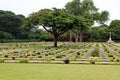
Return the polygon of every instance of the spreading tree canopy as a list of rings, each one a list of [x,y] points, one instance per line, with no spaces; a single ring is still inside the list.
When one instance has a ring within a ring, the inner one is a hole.
[[[37,26],[42,25],[45,30],[51,33],[54,37],[54,47],[57,47],[57,40],[60,35],[63,34],[69,30],[72,29],[74,21],[74,16],[69,14],[70,13],[65,12],[64,10],[60,9],[52,8],[54,9],[43,9],[35,13],[32,13],[28,18],[30,27],[31,26]]]

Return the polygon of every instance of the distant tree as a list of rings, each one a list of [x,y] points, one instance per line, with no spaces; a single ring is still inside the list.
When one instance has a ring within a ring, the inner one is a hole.
[[[105,26],[101,27],[91,27],[86,33],[87,35],[85,36],[88,36],[88,41],[93,41],[91,42],[98,41],[107,41],[108,39],[107,27],[103,27]]]
[[[20,28],[23,23],[25,17],[22,15],[16,15],[12,12],[10,11],[6,11],[0,10],[0,31],[7,32],[13,35],[15,39],[16,37],[18,39],[21,33],[21,28]]]
[[[72,30],[70,30],[66,33],[69,35],[69,42],[72,42],[75,35],[74,34]]]
[[[110,24],[108,28],[108,31],[112,33],[112,38],[113,36],[114,40],[118,40],[116,41],[120,40],[120,34],[119,36],[120,32],[120,20],[113,20]]]
[[[51,34],[45,30],[43,29],[39,29],[35,30],[35,31],[30,33],[29,36],[30,39],[36,39],[40,41],[52,41],[53,36],[51,35],[53,34]]]
[[[45,30],[41,30],[41,35],[38,34],[38,35],[42,41],[52,41],[53,39],[53,35]]]
[[[12,39],[12,35],[10,33],[2,31],[0,31],[0,39]]]

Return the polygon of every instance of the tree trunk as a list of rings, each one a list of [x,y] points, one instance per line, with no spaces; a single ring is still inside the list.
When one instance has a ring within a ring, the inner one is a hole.
[[[83,40],[83,32],[84,31],[80,30],[80,42],[84,41]]]
[[[76,35],[75,41],[78,42],[78,36],[79,36],[77,32]]]
[[[69,39],[70,37],[69,42],[72,42],[72,33],[70,31],[70,34]]]
[[[55,34],[54,36],[54,47],[57,47],[57,40],[58,38]]]

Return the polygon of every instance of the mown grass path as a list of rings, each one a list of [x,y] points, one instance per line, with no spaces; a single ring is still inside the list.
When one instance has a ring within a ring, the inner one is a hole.
[[[92,53],[93,52],[95,48],[94,48],[96,44],[94,44],[92,48],[89,49],[87,53],[83,56],[82,61],[83,61],[89,58]]]
[[[104,52],[103,48],[101,44],[99,44],[99,49],[100,55],[102,59],[103,64],[109,63],[108,62],[106,58],[106,56]]]
[[[88,65],[72,64],[0,64],[0,80],[120,80],[120,66],[118,65]]]

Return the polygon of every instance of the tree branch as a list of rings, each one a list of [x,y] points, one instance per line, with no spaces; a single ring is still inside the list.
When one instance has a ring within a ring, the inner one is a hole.
[[[42,25],[45,30],[53,34],[53,32],[49,30],[43,25]]]

